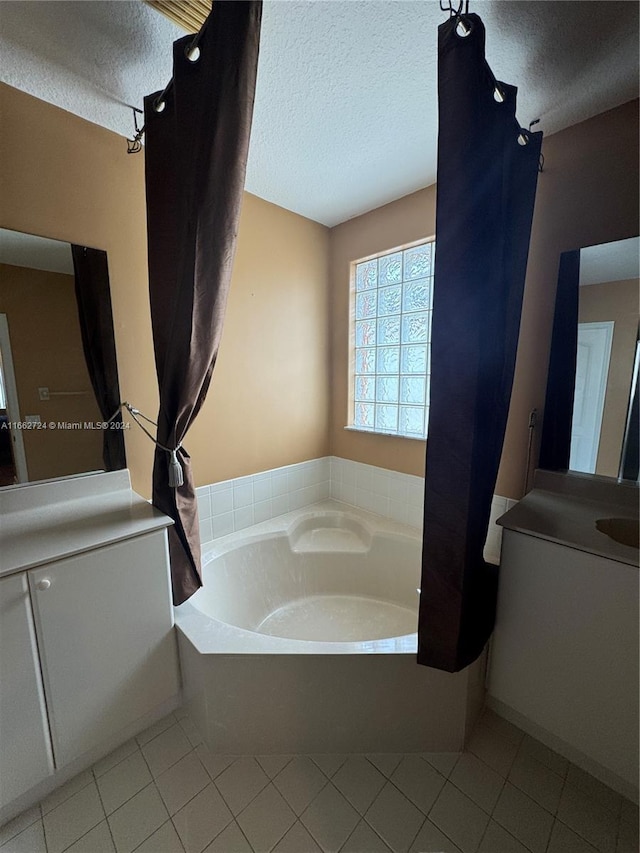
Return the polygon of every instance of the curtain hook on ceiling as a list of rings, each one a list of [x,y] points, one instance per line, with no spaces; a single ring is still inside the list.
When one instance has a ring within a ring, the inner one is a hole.
[[[137,114],[142,112],[141,110],[135,107],[131,107],[133,113],[135,133],[131,139],[127,139],[128,146],[127,147],[127,153],[132,154],[139,153],[142,149],[142,137],[145,131],[145,126],[139,127],[137,118]]]

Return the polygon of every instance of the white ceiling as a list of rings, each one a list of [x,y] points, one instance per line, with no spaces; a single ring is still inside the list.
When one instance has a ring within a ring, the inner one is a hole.
[[[265,0],[257,92],[246,186],[250,192],[324,224],[333,225],[436,181],[437,109],[436,82],[437,25],[447,18],[435,0]],[[3,81],[125,136],[132,134],[132,116],[125,104],[141,106],[144,94],[163,88],[171,75],[171,42],[183,32],[140,0],[12,2],[0,2],[0,67]],[[632,0],[551,0],[536,3],[528,0],[471,0],[470,9],[482,15],[487,31],[487,58],[497,78],[519,86],[518,117],[523,125],[540,116],[540,127],[547,135],[638,96],[638,4]]]
[[[73,260],[69,243],[59,241],[5,229],[0,229],[0,263],[40,270],[69,274],[74,275]]]
[[[634,279],[640,278],[640,237],[628,239],[584,248],[580,250],[580,265],[579,284],[583,286],[595,284]]]

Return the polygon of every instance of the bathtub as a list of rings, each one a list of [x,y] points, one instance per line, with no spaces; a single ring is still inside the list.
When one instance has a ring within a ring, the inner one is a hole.
[[[466,733],[473,724],[483,698],[484,667],[482,659],[461,673],[449,674],[416,665],[418,597],[421,555],[420,531],[336,501],[324,501],[229,535],[203,546],[203,587],[176,611],[185,705],[212,752],[236,754],[456,751],[462,749]]]

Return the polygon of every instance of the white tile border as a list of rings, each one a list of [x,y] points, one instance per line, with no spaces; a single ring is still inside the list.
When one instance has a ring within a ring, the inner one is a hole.
[[[330,493],[330,469],[329,456],[316,459],[205,486],[196,489],[202,543],[206,542],[328,498]]]
[[[424,478],[406,474],[334,456],[327,456],[197,488],[198,507],[202,542],[206,542],[330,497],[336,500],[421,529],[423,521]],[[494,495],[484,555],[487,561],[499,564],[502,529],[495,524],[496,519],[514,505],[517,501]]]

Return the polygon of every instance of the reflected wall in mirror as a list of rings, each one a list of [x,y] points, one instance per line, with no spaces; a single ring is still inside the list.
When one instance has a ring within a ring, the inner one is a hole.
[[[571,471],[625,479],[638,480],[638,430],[636,410],[638,406],[638,370],[640,238],[631,238],[562,254],[561,258],[540,459],[540,468]]]
[[[126,467],[121,417],[116,418],[112,429],[104,430],[104,421],[114,413],[119,397],[106,253],[18,232],[0,229],[0,486]]]

